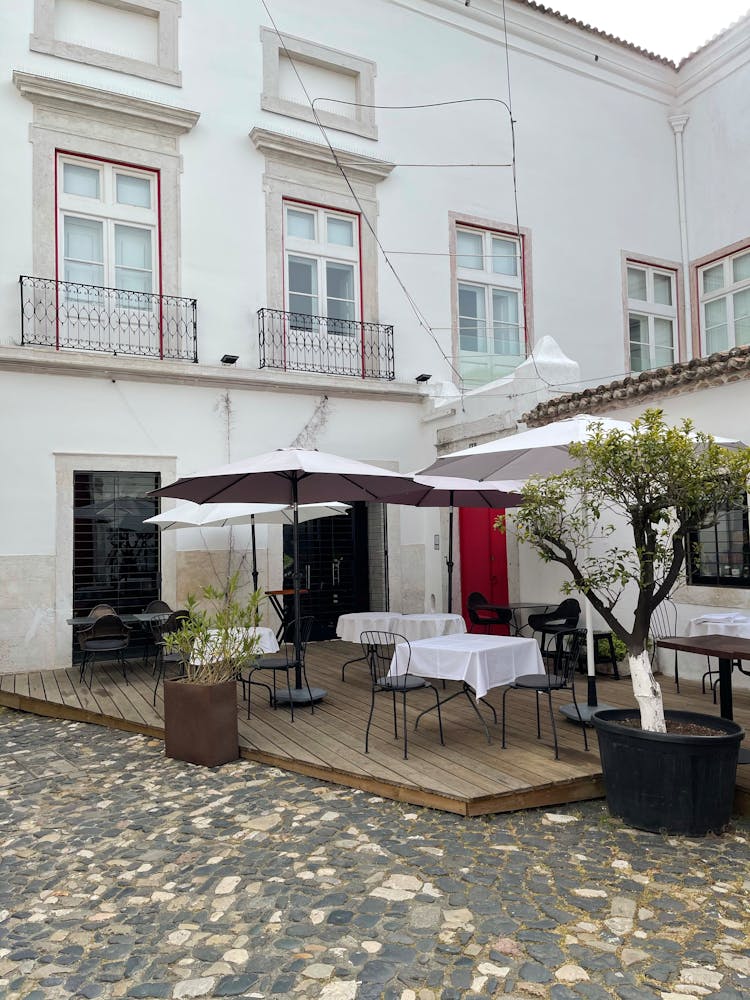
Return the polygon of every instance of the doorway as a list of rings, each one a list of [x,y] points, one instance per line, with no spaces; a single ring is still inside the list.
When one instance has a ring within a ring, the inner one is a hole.
[[[459,508],[459,537],[461,557],[461,612],[469,629],[471,625],[467,615],[466,601],[470,593],[477,591],[483,594],[491,604],[506,604],[509,597],[506,535],[492,527],[501,510],[487,509]]]
[[[312,615],[315,620],[311,638],[316,641],[335,638],[337,618],[343,613],[379,609],[387,600],[386,578],[387,567],[383,505],[355,502],[346,515],[307,521],[299,525],[299,551],[302,589],[309,592],[302,595],[302,611],[304,615]],[[293,588],[292,569],[293,536],[291,525],[283,527],[284,588]],[[293,617],[293,596],[285,596],[286,613]],[[375,552],[379,553],[379,558],[372,558]]]

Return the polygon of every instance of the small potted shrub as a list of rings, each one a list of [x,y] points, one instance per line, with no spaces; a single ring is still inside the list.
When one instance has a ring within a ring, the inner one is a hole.
[[[238,759],[239,753],[236,684],[243,670],[251,665],[258,656],[261,591],[254,591],[246,602],[238,598],[238,573],[230,578],[224,591],[208,586],[201,591],[201,606],[194,596],[188,598],[189,616],[177,630],[164,636],[166,651],[180,654],[184,668],[183,677],[164,681],[165,755],[184,761],[209,766],[216,766]]]

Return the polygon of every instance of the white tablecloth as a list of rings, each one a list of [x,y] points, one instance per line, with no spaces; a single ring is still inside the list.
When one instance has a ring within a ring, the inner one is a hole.
[[[256,649],[256,653],[269,653],[278,651],[280,648],[273,630],[269,628],[259,626],[254,628],[242,629],[236,628],[231,630],[232,634],[237,634],[239,641],[239,636],[240,632],[254,633],[259,636],[260,641]],[[209,658],[206,654],[206,652],[195,649],[191,662],[198,664]],[[218,630],[211,630],[211,635],[218,635]],[[209,645],[209,655],[212,647]]]
[[[746,638],[750,638],[750,616],[738,613],[710,613],[691,619],[688,625],[688,635],[706,635],[710,634],[727,635]]]
[[[370,630],[395,632],[410,640],[414,640],[449,634],[466,633],[465,623],[461,615],[441,613],[412,614],[406,615],[393,612],[361,612],[341,615],[337,623],[337,636],[343,640],[358,643],[362,632]]]
[[[484,697],[489,689],[510,683],[520,676],[545,672],[538,642],[532,638],[471,634],[456,634],[414,641],[397,646],[390,670],[390,675],[398,675],[406,672],[426,678],[463,681],[471,687],[478,698]],[[411,650],[411,659],[407,667],[409,646]]]

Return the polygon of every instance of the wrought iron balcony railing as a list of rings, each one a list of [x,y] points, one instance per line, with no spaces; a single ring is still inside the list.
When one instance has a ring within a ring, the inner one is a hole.
[[[260,367],[389,380],[394,380],[393,326],[312,315],[264,308],[258,311],[260,351]]]
[[[20,276],[21,311],[21,343],[99,352],[197,362],[197,302],[192,299],[26,276]]]

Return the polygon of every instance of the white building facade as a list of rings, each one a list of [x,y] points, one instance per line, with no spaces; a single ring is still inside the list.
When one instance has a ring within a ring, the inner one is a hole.
[[[101,575],[132,579],[131,602],[159,595],[175,605],[226,557],[226,537],[141,532],[142,495],[182,474],[293,443],[410,471],[432,461],[437,443],[448,450],[513,428],[521,413],[558,394],[732,347],[750,339],[750,211],[743,196],[750,28],[743,20],[678,67],[525,2],[465,4],[456,0],[271,0],[268,4],[230,0],[24,0],[0,8],[0,54],[7,71],[0,98],[3,138],[0,169],[4,238],[0,243],[0,405],[3,417],[0,553],[0,670],[55,667],[71,662],[70,615],[103,595]],[[358,513],[356,601],[415,611],[446,606],[440,513],[392,508]],[[280,528],[259,531],[262,585],[281,588],[285,571]],[[335,584],[342,560],[333,532],[324,559]]]

